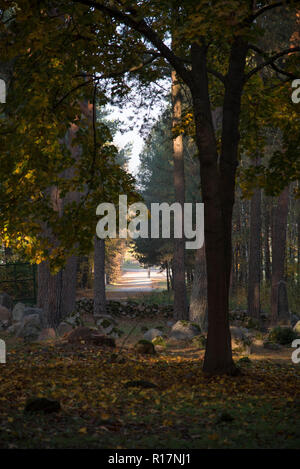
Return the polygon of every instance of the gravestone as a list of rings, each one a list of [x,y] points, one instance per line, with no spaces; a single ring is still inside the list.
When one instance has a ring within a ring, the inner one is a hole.
[[[6,362],[6,345],[4,341],[5,340],[0,339],[0,362],[1,364],[5,364]]]

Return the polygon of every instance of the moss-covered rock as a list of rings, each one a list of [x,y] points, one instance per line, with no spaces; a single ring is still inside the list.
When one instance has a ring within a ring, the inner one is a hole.
[[[192,344],[198,348],[199,349],[205,349],[207,340],[206,341],[206,337],[204,335],[200,334],[201,335],[195,336],[192,340]]]
[[[164,337],[160,335],[161,336],[156,336],[152,341],[152,343],[156,346],[166,347],[167,345],[167,344]]]
[[[154,355],[156,352],[153,343],[145,339],[141,339],[143,340],[138,341],[135,346],[135,350],[139,353],[144,354]]]
[[[171,337],[178,340],[186,340],[191,339],[199,334],[201,331],[198,325],[188,321],[184,320],[179,320],[172,326],[171,333]]]

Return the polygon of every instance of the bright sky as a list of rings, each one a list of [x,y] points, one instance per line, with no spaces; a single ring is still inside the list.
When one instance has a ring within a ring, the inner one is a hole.
[[[127,143],[131,143],[133,145],[132,152],[129,163],[129,170],[134,176],[136,173],[138,168],[139,162],[139,155],[142,149],[144,141],[141,137],[138,132],[133,130],[125,133],[118,132],[114,138],[114,142],[120,149],[124,147]]]
[[[129,170],[134,176],[138,170],[139,160],[139,155],[142,149],[144,142],[143,138],[139,135],[138,129],[129,130],[125,132],[117,132],[114,138],[114,144],[120,149],[124,148],[128,143],[132,144],[132,153],[129,162]],[[132,109],[123,109],[121,110],[117,107],[111,107],[110,105],[109,109],[111,112],[107,117],[108,119],[115,120],[119,120],[123,123],[123,127],[128,128],[132,126],[132,121],[129,119],[133,112]]]
[[[106,117],[113,120],[118,119],[123,123],[122,128],[128,128],[129,130],[125,132],[117,132],[114,139],[114,143],[121,149],[129,142],[133,145],[131,157],[129,163],[129,170],[134,176],[137,172],[139,164],[139,156],[144,144],[144,138],[139,134],[139,129],[147,119],[151,124],[151,126],[159,119],[165,106],[164,94],[162,90],[162,85],[167,89],[171,86],[168,80],[162,80],[160,87],[154,88],[153,91],[158,97],[162,97],[161,102],[153,102],[144,107],[138,104],[138,95],[136,103],[126,104],[126,107],[108,106],[112,113]],[[131,126],[135,127],[132,131],[130,128]]]

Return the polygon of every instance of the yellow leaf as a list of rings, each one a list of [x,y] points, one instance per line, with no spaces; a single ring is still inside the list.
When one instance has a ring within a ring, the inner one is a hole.
[[[213,441],[218,440],[219,436],[217,433],[212,434],[208,435],[208,438]]]

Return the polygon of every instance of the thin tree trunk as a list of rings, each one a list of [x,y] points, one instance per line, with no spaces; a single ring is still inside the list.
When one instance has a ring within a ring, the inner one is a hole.
[[[250,211],[250,246],[249,269],[248,292],[248,314],[252,317],[259,319],[260,309],[260,291],[261,255],[261,248],[260,244],[261,234],[261,190],[257,188],[254,192],[251,202]]]
[[[268,283],[271,281],[271,265],[270,244],[270,228],[271,224],[270,219],[270,208],[268,200],[266,199],[265,207],[264,222],[264,248],[265,270],[265,278]]]
[[[299,200],[298,198],[296,207],[297,213],[297,283],[299,286],[300,282],[300,198]]]
[[[105,240],[99,238],[95,235],[94,246],[94,312],[94,316],[100,316],[106,313],[106,305],[105,282]]]
[[[174,278],[174,318],[177,320],[184,319],[188,319],[188,308],[186,288],[185,277],[185,240],[183,230],[183,222],[182,225],[182,238],[174,238],[173,268]],[[174,138],[173,140],[174,181],[175,200],[180,203],[183,211],[185,199],[184,161],[183,148],[183,141],[181,133]],[[172,94],[173,124],[173,128],[181,124],[181,108],[182,104],[181,87],[177,80],[176,72],[172,70]]]
[[[169,267],[167,262],[166,270],[167,284],[167,290],[170,291],[170,284],[169,271]]]
[[[202,248],[198,249],[196,253],[195,260],[194,277],[192,286],[190,303],[189,316],[190,321],[197,323],[200,327],[202,332],[207,332],[208,318],[207,295],[207,279],[206,272],[205,249],[204,245]]]
[[[271,310],[272,320],[275,324],[279,318],[279,313],[278,309],[279,301],[278,295],[280,282],[285,280],[284,270],[285,262],[286,243],[287,221],[289,197],[289,187],[286,187],[279,196],[277,206],[274,212],[274,216],[272,230],[272,274],[271,297]]]

